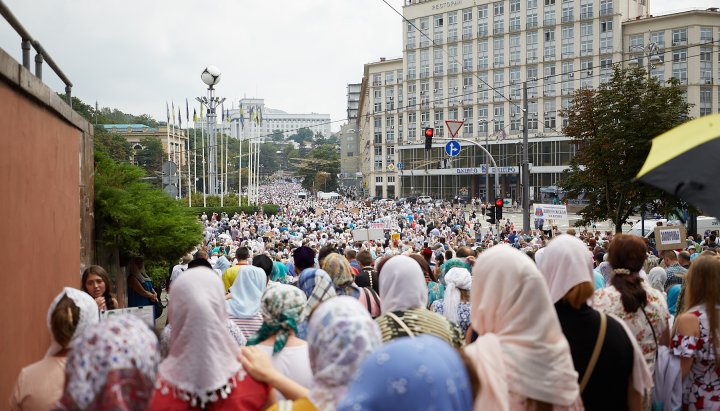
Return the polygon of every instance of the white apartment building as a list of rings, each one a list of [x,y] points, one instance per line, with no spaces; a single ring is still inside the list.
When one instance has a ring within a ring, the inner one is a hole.
[[[395,197],[397,192],[398,174],[396,169],[398,144],[406,137],[403,122],[403,60],[400,58],[387,60],[382,57],[379,62],[366,64],[361,89],[357,125],[360,135],[360,171],[363,175],[363,191],[372,196]]]
[[[239,100],[238,107],[228,109],[226,103],[226,121],[222,122],[222,116],[218,108],[218,131],[234,137],[240,136],[244,139],[252,138],[258,141],[268,141],[275,130],[279,130],[283,132],[286,138],[294,134],[301,128],[308,128],[315,134],[319,133],[328,138],[331,134],[331,118],[329,114],[308,113],[304,114],[293,114],[277,109],[273,109],[265,106],[264,99],[252,98],[244,98]],[[251,121],[251,108],[254,113],[262,113],[262,122]],[[240,121],[242,111],[244,120]],[[229,112],[229,121],[227,118]]]
[[[460,156],[451,158],[444,154],[445,142],[437,141],[431,151],[424,150],[423,127],[434,127],[436,137],[447,137],[445,120],[460,120],[465,122],[458,136],[485,142],[501,169],[500,190],[502,197],[520,199],[519,168],[521,160],[522,83],[528,81],[529,116],[528,120],[531,198],[538,198],[541,189],[554,186],[574,154],[574,148],[562,133],[561,108],[569,106],[574,91],[583,88],[595,88],[611,77],[614,64],[627,64],[644,53],[636,46],[660,42],[659,53],[666,63],[651,67],[652,75],[667,79],[676,75],[687,84],[688,100],[693,103],[692,116],[718,111],[718,87],[713,79],[720,76],[720,58],[718,43],[698,44],[720,36],[720,14],[715,10],[695,11],[655,17],[649,16],[646,0],[511,0],[489,1],[453,0],[407,0],[403,10],[404,17],[402,71],[397,68],[398,60],[366,64],[361,99],[361,152],[373,153],[362,161],[364,178],[370,195],[388,197],[422,193],[444,198],[463,193],[477,197],[494,191],[492,174],[488,186],[483,171],[488,161],[476,146],[463,144]]]

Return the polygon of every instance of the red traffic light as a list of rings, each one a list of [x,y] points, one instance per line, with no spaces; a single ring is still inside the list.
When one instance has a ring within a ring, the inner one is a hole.
[[[499,198],[497,200],[496,198],[495,205],[498,207],[503,207],[504,204],[504,200]]]
[[[434,129],[432,128],[425,128],[424,130],[424,134],[426,138],[432,138],[434,135]]]

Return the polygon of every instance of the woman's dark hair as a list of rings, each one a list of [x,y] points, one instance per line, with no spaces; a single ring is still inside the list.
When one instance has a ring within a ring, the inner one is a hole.
[[[76,305],[72,299],[65,295],[61,299],[56,306],[51,315],[50,323],[51,327],[51,331],[55,340],[61,347],[66,348],[70,342],[80,320],[80,310]]]
[[[269,278],[273,268],[273,261],[267,256],[263,254],[252,257],[252,265],[259,268],[263,269],[267,276]]]
[[[608,251],[608,262],[615,272],[610,283],[621,293],[621,300],[624,308],[627,313],[633,313],[640,309],[645,307],[647,303],[647,294],[642,285],[642,278],[638,275],[647,257],[646,250],[646,245],[643,239],[638,236],[623,234],[616,234],[610,244]],[[624,270],[629,273],[618,273],[619,270]]]
[[[429,277],[432,281],[437,282],[437,279],[431,269],[427,261],[423,256],[419,254],[414,253],[407,256],[417,261],[420,266],[422,270],[425,277]]]
[[[203,258],[195,258],[188,263],[188,269],[190,269],[198,267],[205,267],[211,269],[213,268],[211,264],[207,259]]]
[[[106,307],[109,311],[116,308],[113,302],[114,298],[111,292],[111,284],[110,279],[107,273],[104,268],[98,265],[91,265],[85,269],[82,275],[81,280],[81,289],[86,293],[90,294],[89,290],[86,289],[86,282],[89,275],[92,274],[98,275],[101,278],[105,285],[105,291],[102,296],[106,299],[105,300]]]
[[[318,255],[318,261],[322,266],[322,263],[327,256],[332,253],[338,253],[337,249],[332,245],[326,245],[319,250]]]

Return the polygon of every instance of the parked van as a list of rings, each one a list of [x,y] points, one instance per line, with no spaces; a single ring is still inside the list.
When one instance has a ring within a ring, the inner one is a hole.
[[[720,229],[720,222],[717,218],[704,216],[699,216],[697,219],[697,233],[703,235],[707,232],[714,232],[717,234]],[[642,235],[644,238],[654,239],[654,230],[659,221],[662,225],[681,225],[682,223],[676,220],[672,220],[669,222],[665,219],[646,219],[644,223],[644,231]],[[635,235],[641,235],[641,228],[642,222],[638,220],[627,233]]]
[[[298,198],[301,199],[306,199],[307,197],[307,193],[305,192],[298,192],[297,195]]]
[[[321,191],[317,193],[317,198],[320,199],[328,199],[332,200],[336,199],[340,199],[341,197],[338,193],[334,192],[323,192]]]

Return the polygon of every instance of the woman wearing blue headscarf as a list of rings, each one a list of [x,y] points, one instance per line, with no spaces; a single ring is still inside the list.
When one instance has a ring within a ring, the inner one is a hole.
[[[368,356],[360,367],[344,398],[337,407],[338,411],[359,411],[392,410],[396,411],[429,409],[449,411],[468,411],[472,410],[478,380],[474,370],[468,369],[458,353],[441,339],[428,335],[421,335],[415,338],[405,337],[394,340],[381,347]]]

